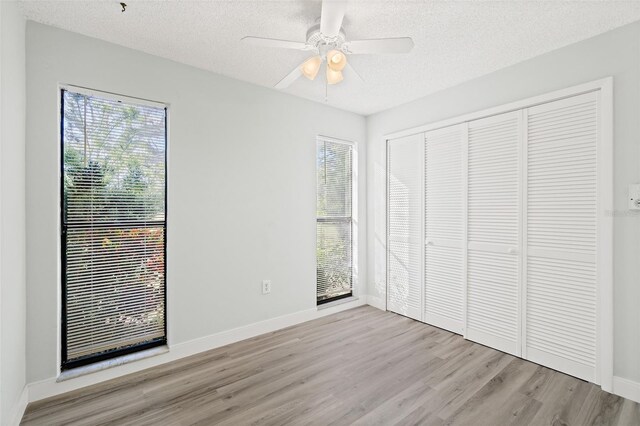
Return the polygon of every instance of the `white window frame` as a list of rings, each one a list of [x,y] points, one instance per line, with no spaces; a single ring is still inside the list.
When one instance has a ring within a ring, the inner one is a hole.
[[[314,290],[314,300],[317,308],[322,309],[339,304],[348,302],[357,299],[359,295],[358,265],[359,261],[358,248],[359,223],[358,218],[358,156],[357,143],[347,140],[321,135],[317,135],[315,142],[315,164],[317,164],[317,147],[319,142],[328,142],[341,144],[350,146],[352,150],[352,194],[351,205],[352,233],[351,237],[352,251],[352,296],[335,300],[319,305],[317,303],[317,281]],[[318,243],[317,238],[317,231],[316,232],[316,248]],[[317,218],[316,215],[315,224],[317,230]],[[314,201],[317,203],[317,193]],[[317,170],[314,171],[317,178]],[[317,180],[316,182],[316,192],[317,190]],[[317,257],[316,260],[316,269],[317,267]]]

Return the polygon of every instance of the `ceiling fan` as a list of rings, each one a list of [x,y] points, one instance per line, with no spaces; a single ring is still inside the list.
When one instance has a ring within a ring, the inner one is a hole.
[[[264,47],[274,47],[308,51],[313,54],[274,86],[278,89],[283,89],[287,87],[302,75],[311,80],[315,79],[323,63],[326,62],[326,80],[328,84],[337,84],[343,80],[343,71],[346,69],[358,79],[363,80],[347,61],[347,55],[356,54],[371,54],[408,53],[414,46],[413,40],[409,37],[358,40],[347,40],[342,24],[345,13],[347,1],[343,0],[323,0],[319,24],[312,26],[307,32],[306,42],[284,40],[249,36],[242,38],[242,42]]]

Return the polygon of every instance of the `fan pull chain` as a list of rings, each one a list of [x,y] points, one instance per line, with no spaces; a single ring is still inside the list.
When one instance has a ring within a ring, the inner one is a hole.
[[[328,82],[325,78],[325,103],[328,103]]]

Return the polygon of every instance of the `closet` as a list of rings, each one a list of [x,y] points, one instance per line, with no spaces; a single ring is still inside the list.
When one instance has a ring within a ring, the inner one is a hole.
[[[394,140],[388,147],[388,186],[387,245],[388,249],[387,264],[388,281],[393,284],[388,287],[387,296],[387,309],[417,320],[422,320],[423,278],[423,223],[424,210],[423,206],[424,142],[420,134]]]
[[[463,333],[463,270],[464,224],[462,162],[462,150],[464,139],[464,126],[453,126],[426,133],[424,138],[425,152],[425,194],[425,251],[424,288],[424,321],[442,328],[458,333]]]
[[[468,224],[467,325],[466,336],[470,339],[514,355],[520,355],[519,336],[520,320],[519,316],[520,234],[520,166],[521,113],[516,111],[470,122],[468,137]]]
[[[531,360],[591,381],[596,381],[597,323],[597,264],[598,192],[597,188],[599,128],[598,93],[594,92],[530,108],[526,111],[527,139],[525,232],[526,244],[526,275],[524,279],[524,356]]]
[[[600,89],[543,102],[538,99],[530,105],[471,119],[389,140],[387,147],[387,309],[463,335],[468,339],[567,373],[598,384],[599,325],[599,268],[607,268],[599,263],[598,238],[602,238],[602,192],[597,185],[602,174],[611,172],[610,168],[599,166],[603,127]]]

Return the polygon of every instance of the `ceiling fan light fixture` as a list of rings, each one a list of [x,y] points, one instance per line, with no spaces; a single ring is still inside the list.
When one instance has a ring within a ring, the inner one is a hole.
[[[327,62],[329,67],[334,71],[342,71],[345,67],[347,63],[346,55],[342,52],[338,50],[332,50],[327,53]]]
[[[355,40],[347,39],[343,26],[348,0],[321,0],[321,11],[319,20],[307,30],[305,41],[297,41],[251,36],[242,37],[241,41],[255,46],[281,48],[310,52],[314,52],[301,64],[296,66],[273,87],[277,89],[285,89],[303,75],[310,80],[317,78],[317,74],[326,60],[326,83],[333,85],[339,83],[343,80],[343,71],[347,68],[347,77],[363,82],[346,57],[353,54],[378,54],[409,53],[415,45],[411,37],[399,37]]]
[[[331,85],[339,83],[343,80],[343,75],[341,71],[337,71],[333,70],[330,66],[327,66],[327,83]]]
[[[305,61],[301,66],[301,71],[304,76],[310,80],[314,80],[319,71],[322,62],[322,58],[318,55],[310,58]]]

